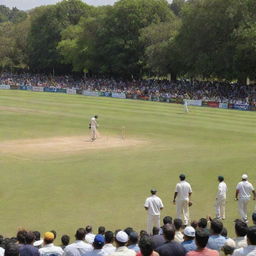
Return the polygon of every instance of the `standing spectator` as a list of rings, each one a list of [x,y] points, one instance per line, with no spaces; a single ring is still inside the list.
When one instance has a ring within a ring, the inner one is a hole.
[[[221,235],[221,233],[223,229],[223,225],[221,221],[217,219],[213,219],[211,222],[210,231],[211,229],[211,235],[209,238],[208,242],[207,247],[214,250],[220,251],[224,244],[225,244],[226,240],[226,238],[225,237]]]
[[[40,255],[39,252],[38,248],[34,247],[33,245],[35,238],[34,233],[32,232],[27,232],[25,237],[26,243],[21,249],[20,247],[20,256],[38,256]]]
[[[87,252],[82,256],[104,256],[104,252],[102,248],[103,248],[105,241],[104,236],[100,234],[97,234],[94,239],[93,246],[94,249],[91,251]]]
[[[160,228],[160,211],[162,210],[164,206],[161,199],[157,196],[156,197],[157,190],[155,189],[151,189],[151,196],[146,199],[144,206],[147,211],[148,215],[147,222],[147,232],[150,236],[152,233],[153,227],[156,226],[156,227]]]
[[[39,249],[40,256],[48,256],[52,255],[57,256],[61,256],[63,254],[63,250],[59,246],[55,246],[53,243],[54,239],[54,234],[51,232],[46,232],[44,235],[44,243],[43,247]]]
[[[159,256],[159,254],[153,250],[153,243],[149,236],[145,236],[140,239],[139,244],[140,252],[137,253],[136,256]]]
[[[236,237],[232,240],[234,240],[236,249],[239,248],[248,246],[247,245],[247,239],[246,235],[248,230],[248,228],[247,224],[239,219],[235,220],[235,229]]]
[[[179,243],[182,243],[184,241],[183,237],[183,233],[181,232],[182,226],[182,220],[180,219],[174,219],[175,235],[175,236],[174,240]]]
[[[134,250],[136,253],[140,251],[140,249],[138,245],[138,239],[139,237],[137,232],[134,231],[130,233],[128,242],[127,247],[130,249]]]
[[[69,245],[65,248],[63,256],[80,256],[84,254],[89,251],[92,251],[93,249],[92,245],[88,244],[84,242],[86,231],[85,233],[85,229],[81,228],[79,228],[76,232],[75,236],[76,240],[75,242]]]
[[[184,230],[184,242],[181,243],[181,245],[185,248],[186,252],[193,251],[197,249],[197,247],[195,243],[195,229],[191,226],[187,226]]]
[[[218,179],[219,182],[218,189],[216,197],[216,218],[224,220],[225,218],[225,210],[226,198],[227,186],[225,182],[224,183],[224,178],[223,176],[219,176]]]
[[[182,219],[182,215],[183,215],[184,221],[184,225],[188,225],[189,221],[189,206],[190,198],[192,193],[192,189],[190,184],[184,180],[186,179],[186,178],[184,174],[179,175],[180,181],[181,182],[177,183],[174,195],[173,203],[176,204],[177,212],[177,218]],[[176,203],[176,199],[177,197],[177,201]]]
[[[112,231],[109,231],[105,232],[105,245],[103,247],[104,255],[106,256],[112,254],[114,251],[115,253],[116,248],[113,244],[114,240],[114,233]]]
[[[247,236],[247,240],[248,246],[243,248],[236,249],[233,254],[233,256],[255,256],[256,254],[256,226],[253,226],[248,228]]]
[[[243,174],[242,177],[242,181],[237,184],[236,191],[235,199],[238,200],[238,207],[241,218],[243,221],[248,222],[247,215],[247,206],[251,196],[251,192],[253,195],[253,201],[254,199],[255,201],[256,197],[255,191],[253,185],[249,182],[248,181],[248,176],[247,174]]]
[[[209,236],[210,235],[208,230],[206,229],[198,229],[196,232],[195,236],[195,240],[197,248],[196,250],[188,252],[186,255],[187,256],[219,256],[219,255],[218,251],[207,248],[206,246],[208,242]]]
[[[86,233],[85,238],[85,242],[90,243],[88,244],[92,244],[94,241],[95,236],[92,232],[92,226],[88,225],[88,227],[87,225],[85,229]]]
[[[67,247],[65,246],[68,246],[70,241],[70,237],[67,235],[62,235],[61,240],[62,244],[61,247],[63,250]]]
[[[164,235],[166,242],[165,244],[161,246],[156,249],[156,252],[158,252],[160,256],[185,256],[186,252],[182,245],[174,241],[175,229],[173,225],[167,224],[166,224],[163,229]]]

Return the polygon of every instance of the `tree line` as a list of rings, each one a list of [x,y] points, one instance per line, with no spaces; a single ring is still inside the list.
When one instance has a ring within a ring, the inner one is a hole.
[[[180,76],[230,80],[245,82],[246,78],[255,79],[256,61],[256,0],[175,0],[170,4],[165,0],[120,0],[112,6],[104,6],[96,7],[90,6],[80,0],[64,0],[54,5],[42,6],[23,13],[15,8],[11,10],[4,6],[0,6],[0,68],[4,70],[9,69],[24,70],[40,73],[55,73],[64,74],[74,72],[79,74],[86,73],[91,76],[100,77],[110,77],[126,79],[139,79],[145,77],[166,77],[170,75],[173,80]]]

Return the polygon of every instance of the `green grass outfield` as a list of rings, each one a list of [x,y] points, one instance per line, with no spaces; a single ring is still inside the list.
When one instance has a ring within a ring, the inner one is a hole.
[[[227,219],[224,223],[233,236],[233,220],[238,217],[237,204],[234,200],[235,186],[240,181],[242,173],[248,173],[250,181],[256,186],[256,113],[210,108],[190,107],[191,113],[184,114],[182,105],[104,98],[100,98],[60,94],[0,90],[0,144],[12,140],[79,136],[88,137],[88,119],[95,114],[99,114],[100,133],[106,136],[120,136],[122,126],[126,126],[126,137],[140,139],[147,141],[145,145],[117,148],[79,151],[68,154],[58,153],[37,153],[37,147],[30,153],[16,152],[0,155],[1,173],[0,200],[0,235],[14,235],[19,227],[23,227],[43,232],[55,228],[60,235],[66,233],[72,236],[77,228],[91,224],[96,229],[101,224],[112,230],[131,226],[138,230],[146,228],[146,212],[142,207],[151,187],[157,188],[165,206],[162,217],[166,215],[175,216],[175,208],[171,203],[175,186],[179,173],[185,173],[193,189],[191,213],[192,220],[209,215],[214,216],[214,204],[217,187],[217,175],[224,175],[228,186]],[[254,210],[255,202],[251,200],[249,207],[250,212]]]

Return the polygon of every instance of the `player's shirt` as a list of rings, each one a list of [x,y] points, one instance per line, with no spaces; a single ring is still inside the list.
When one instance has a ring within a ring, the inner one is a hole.
[[[153,215],[160,215],[160,211],[164,206],[161,199],[155,195],[151,195],[153,196],[148,197],[145,202],[144,207],[147,207],[148,209],[148,214]]]
[[[223,181],[221,182],[220,182],[218,186],[218,190],[216,198],[219,199],[226,199],[227,186],[225,182]]]
[[[90,123],[92,129],[96,129],[97,127],[97,122],[95,117],[92,117]]]
[[[241,199],[250,199],[252,191],[254,191],[254,187],[253,186],[250,182],[246,181],[243,181],[239,182],[236,188],[238,190],[239,190],[238,198]]]
[[[182,182],[177,183],[176,187],[175,192],[177,192],[177,200],[188,200],[189,198],[189,193],[192,193],[192,189],[189,183],[185,181],[180,181]]]

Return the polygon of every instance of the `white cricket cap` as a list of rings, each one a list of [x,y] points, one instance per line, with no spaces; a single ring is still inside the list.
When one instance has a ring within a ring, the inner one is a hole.
[[[191,226],[187,226],[184,230],[184,235],[188,236],[189,237],[195,237],[195,229]]]
[[[42,239],[35,241],[33,244],[33,246],[37,247],[42,245],[43,243],[43,239]]]
[[[116,235],[116,240],[122,243],[124,243],[128,242],[128,237],[127,233],[126,233],[123,231],[119,231]]]
[[[243,174],[242,177],[243,180],[247,180],[248,179],[248,175],[247,174]]]

